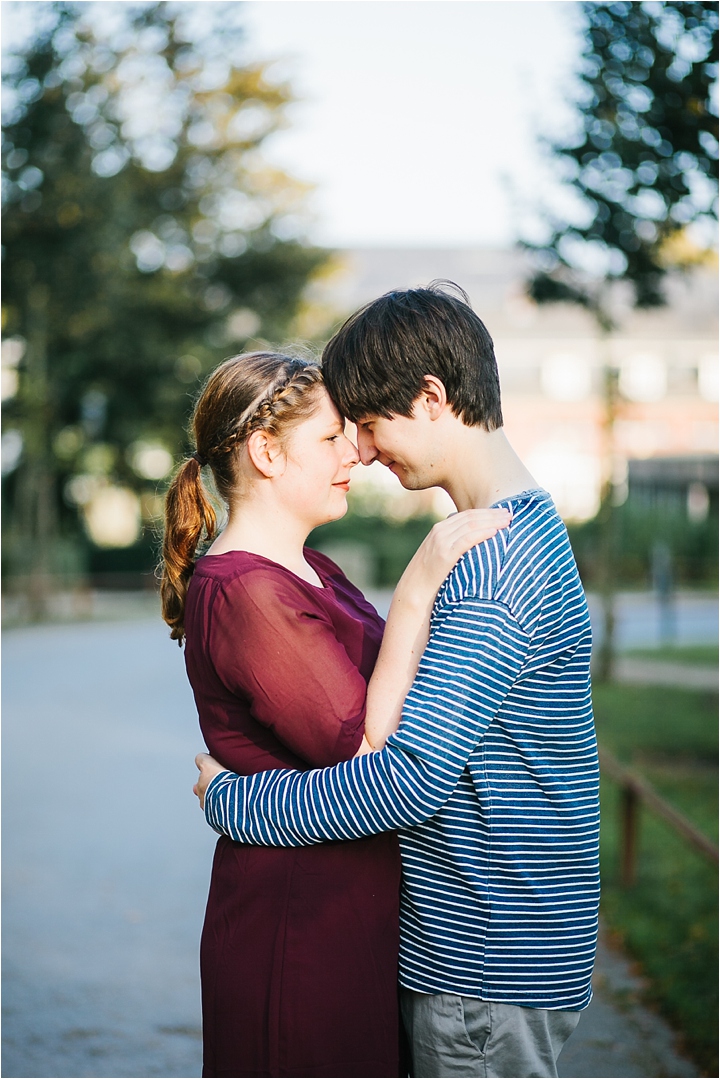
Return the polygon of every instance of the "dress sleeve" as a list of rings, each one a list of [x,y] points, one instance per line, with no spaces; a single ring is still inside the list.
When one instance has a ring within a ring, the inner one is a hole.
[[[219,678],[230,692],[247,700],[255,720],[272,731],[280,741],[312,766],[319,767],[351,758],[360,746],[364,730],[366,683],[337,636],[331,620],[319,603],[314,602],[300,583],[270,570],[259,570],[226,583],[215,598],[210,633],[210,655]]]

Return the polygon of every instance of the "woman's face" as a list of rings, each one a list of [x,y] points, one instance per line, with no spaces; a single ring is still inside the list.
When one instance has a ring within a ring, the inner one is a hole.
[[[300,519],[313,528],[323,523],[338,519],[346,513],[351,470],[359,461],[357,447],[346,437],[344,421],[324,388],[319,391],[319,404],[315,412],[291,431],[287,440],[285,452],[285,467],[277,477],[278,490],[284,504]]]

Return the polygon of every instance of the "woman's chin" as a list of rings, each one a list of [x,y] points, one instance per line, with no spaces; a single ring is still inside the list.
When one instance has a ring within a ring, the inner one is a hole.
[[[325,518],[317,523],[316,527],[322,524],[326,524],[340,519],[346,515],[348,511],[348,507],[347,498],[345,497],[334,506],[328,507]]]

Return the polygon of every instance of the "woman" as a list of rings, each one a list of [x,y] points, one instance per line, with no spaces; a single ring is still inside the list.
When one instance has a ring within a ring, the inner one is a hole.
[[[162,611],[175,639],[186,644],[186,663],[207,747],[223,766],[245,775],[271,768],[308,768],[332,764],[378,747],[394,728],[426,638],[430,609],[439,585],[460,554],[507,522],[503,511],[472,511],[437,526],[410,564],[396,591],[384,638],[382,619],[329,559],[303,545],[312,528],[344,515],[351,468],[358,462],[357,450],[344,434],[344,423],[323,387],[318,365],[272,353],[253,353],[228,360],[212,374],[196,406],[193,423],[197,452],[181,466],[167,495]],[[205,1076],[399,1076],[396,980],[400,862],[394,833],[358,840],[294,849],[249,848],[220,837],[216,850],[201,946]],[[217,538],[215,517],[200,476],[206,463],[229,510],[226,528]],[[196,563],[194,554],[203,535],[214,543]]]

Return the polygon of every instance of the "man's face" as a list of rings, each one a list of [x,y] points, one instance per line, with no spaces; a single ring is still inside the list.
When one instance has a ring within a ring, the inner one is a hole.
[[[432,454],[428,453],[429,434],[422,414],[415,410],[411,418],[395,415],[391,418],[369,415],[357,421],[357,444],[362,464],[368,465],[377,460],[395,474],[406,489],[419,490],[436,485],[439,481],[433,469]]]

